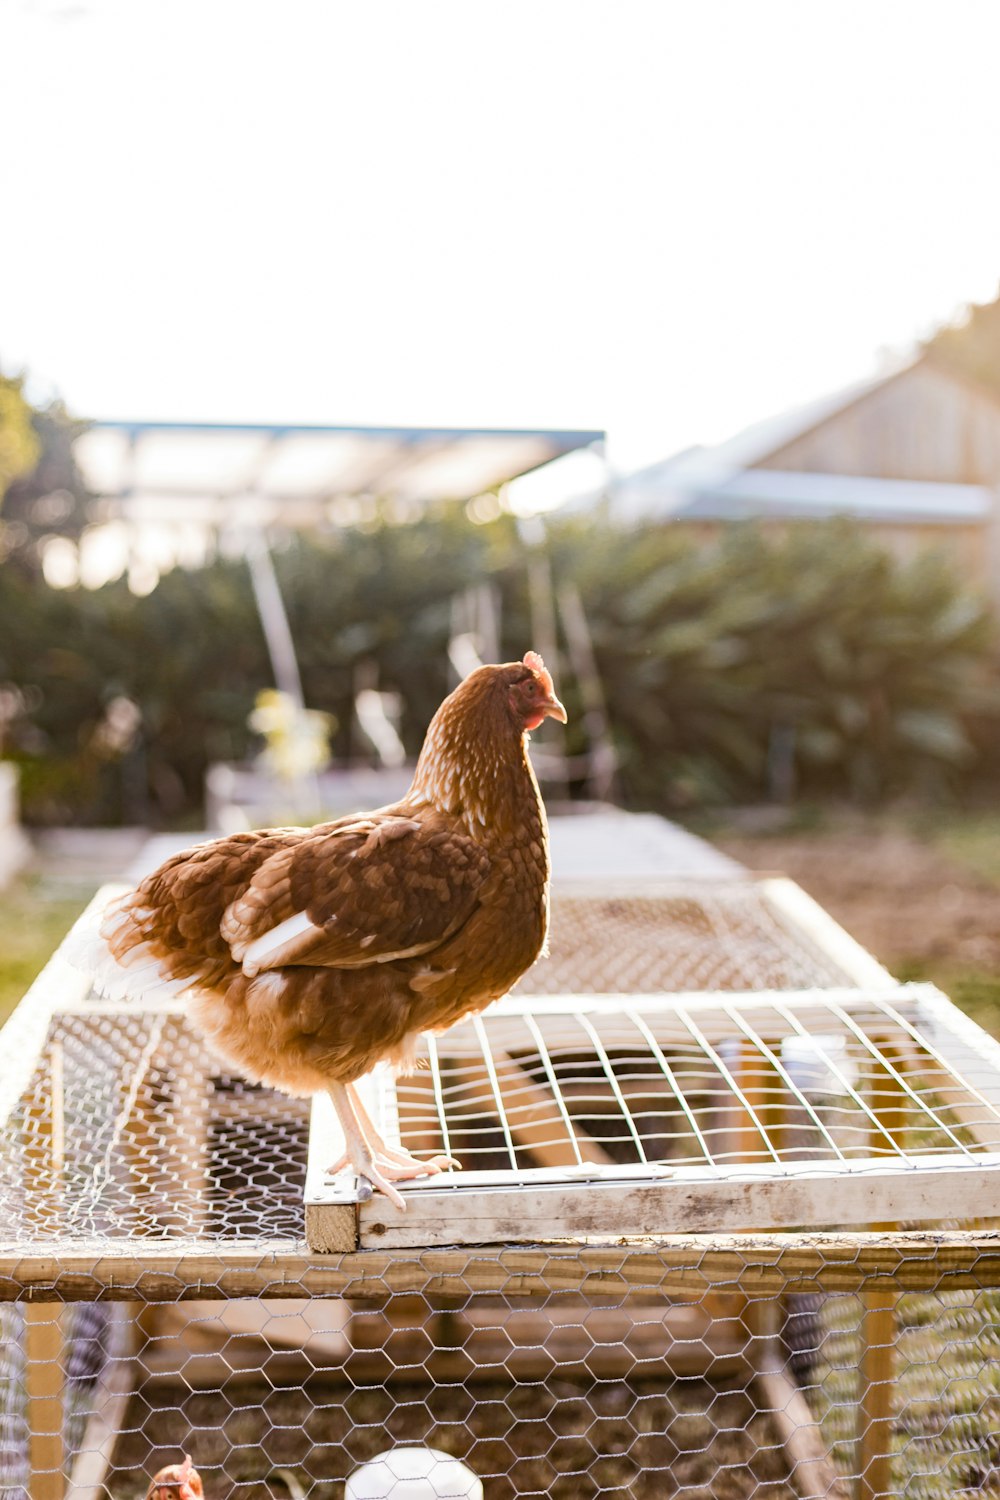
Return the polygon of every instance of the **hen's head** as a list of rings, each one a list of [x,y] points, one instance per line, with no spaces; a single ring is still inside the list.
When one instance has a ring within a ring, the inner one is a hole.
[[[168,1465],[158,1471],[151,1481],[147,1495],[147,1500],[203,1500],[203,1488],[200,1476],[194,1467],[190,1455],[187,1455],[182,1463]]]
[[[517,736],[538,728],[547,716],[567,723],[566,711],[556,695],[552,678],[539,654],[529,650],[521,662],[482,667],[471,673],[447,701],[462,713],[471,714],[492,724],[495,733],[510,728]]]
[[[538,652],[528,651],[522,662],[498,669],[504,674],[507,687],[507,700],[511,714],[522,732],[536,729],[546,717],[553,717],[564,724],[568,721],[566,711],[556,694],[551,676]]]

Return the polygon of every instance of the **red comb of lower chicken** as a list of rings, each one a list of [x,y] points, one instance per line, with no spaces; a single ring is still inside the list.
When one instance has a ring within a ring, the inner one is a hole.
[[[204,1500],[202,1481],[197,1471],[193,1466],[191,1456],[187,1455],[182,1463],[169,1465],[159,1470],[150,1482],[146,1500]]]
[[[549,853],[546,819],[527,750],[526,734],[549,716],[567,721],[541,657],[529,651],[523,661],[478,668],[441,704],[428,729],[411,787],[400,803],[306,829],[276,829],[232,835],[177,854],[109,907],[93,940],[75,961],[94,970],[96,986],[113,997],[188,994],[189,1014],[216,1051],[248,1077],[299,1096],[328,1090],[343,1127],[347,1151],[331,1171],[348,1164],[402,1209],[404,1201],[391,1183],[448,1167],[445,1156],[422,1162],[385,1143],[363,1109],[354,1082],[381,1060],[410,1067],[420,1032],[439,1032],[505,994],[544,949],[548,916]]]

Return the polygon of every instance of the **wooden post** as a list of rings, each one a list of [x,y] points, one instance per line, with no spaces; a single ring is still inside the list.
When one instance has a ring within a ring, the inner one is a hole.
[[[64,1485],[63,1398],[64,1374],[64,1339],[59,1305],[28,1304],[24,1308],[26,1422],[28,1430],[30,1500],[62,1500]],[[42,1231],[57,1231],[61,1223],[65,1143],[62,1041],[50,1034],[34,1073],[24,1117],[24,1177],[27,1202],[31,1203]]]
[[[63,1500],[65,1485],[63,1423],[64,1347],[61,1308],[55,1304],[29,1304],[24,1307],[26,1412],[29,1446],[29,1491],[31,1500]]]
[[[780,1156],[786,1145],[784,1133],[787,1099],[781,1075],[771,1060],[747,1037],[742,1041],[739,1080],[741,1088],[774,1149]],[[741,1109],[741,1136],[740,1155],[744,1160],[767,1159],[769,1154],[759,1131],[746,1111]],[[781,1038],[763,1037],[764,1045],[780,1058]]]
[[[888,1500],[893,1495],[892,1466],[894,1423],[897,1325],[895,1292],[878,1289],[862,1293],[860,1388],[858,1410],[858,1469],[857,1500]],[[906,1126],[906,1094],[887,1070],[870,1092],[871,1108],[892,1141],[873,1128],[870,1142],[873,1157],[904,1149]],[[905,1063],[884,1039],[875,1039],[883,1056],[900,1073]],[[897,1226],[890,1223],[872,1224],[874,1230],[893,1231]]]
[[[739,1065],[736,1074],[741,1091],[775,1148],[779,1152],[784,1113],[783,1092],[779,1073],[748,1037],[740,1043]],[[767,1151],[760,1132],[747,1109],[734,1098],[735,1127],[732,1131],[732,1145],[727,1140],[727,1150],[735,1150],[743,1162],[759,1161]],[[706,1293],[704,1304],[716,1319],[740,1318],[750,1338],[757,1336],[753,1318],[755,1304],[739,1293],[713,1291]],[[780,1049],[780,1040],[766,1042],[774,1050]],[[749,1233],[754,1226],[747,1225],[746,1229]]]
[[[894,1424],[895,1366],[895,1346],[897,1334],[896,1295],[889,1290],[862,1293],[864,1309],[861,1327],[862,1349],[860,1367],[861,1390],[858,1414],[858,1500],[888,1500],[892,1495],[892,1456]]]

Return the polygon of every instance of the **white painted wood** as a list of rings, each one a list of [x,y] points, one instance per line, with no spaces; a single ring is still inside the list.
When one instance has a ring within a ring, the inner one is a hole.
[[[596,888],[602,893],[617,880],[641,880],[647,884],[658,879],[734,880],[750,873],[736,861],[721,853],[706,841],[655,814],[633,814],[611,807],[596,812],[552,817],[549,822],[550,842],[554,886],[560,891],[583,887]]]
[[[915,1014],[906,1016],[926,1044],[918,1063],[940,1091],[949,1108],[980,1145],[996,1149],[1000,1144],[1000,1044],[937,991],[919,997]],[[932,1048],[937,1057],[928,1057],[926,1047]]]
[[[811,897],[793,881],[785,877],[765,877],[760,884],[768,900],[795,928],[823,951],[851,978],[861,987],[877,989],[898,984],[888,970],[881,965],[854,939]]]
[[[505,996],[483,1012],[484,1017],[492,1018],[530,1013],[536,1015],[562,1015],[579,1011],[614,1014],[625,1008],[640,1011],[670,1011],[678,1006],[692,1013],[736,1004],[743,1009],[772,1005],[776,999],[789,1008],[812,1007],[818,1016],[828,1015],[828,1004],[834,1003],[850,1009],[854,1007],[864,1010],[869,1000],[883,995],[895,1005],[916,1004],[926,996],[941,995],[934,985],[923,983],[899,983],[890,977],[883,984],[860,991],[855,987],[790,991],[698,991],[631,994],[587,993],[544,995],[519,994]]]
[[[505,1184],[499,1174],[452,1174],[404,1185],[405,1214],[378,1196],[359,1208],[361,1248],[387,1248],[464,1244],[522,1243],[548,1239],[739,1232],[751,1224],[758,1230],[860,1225],[888,1221],[920,1222],[1000,1216],[1000,1152],[967,1157],[953,1153],[936,1158],[893,1162],[878,1160],[770,1163],[727,1169],[706,1167],[617,1169],[618,1180],[609,1180],[600,1168],[564,1171],[556,1181],[551,1173],[527,1171]]]

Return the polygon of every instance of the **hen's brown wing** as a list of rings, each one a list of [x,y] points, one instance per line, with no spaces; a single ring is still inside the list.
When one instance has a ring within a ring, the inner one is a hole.
[[[100,942],[86,956],[86,964],[96,972],[98,985],[112,995],[145,993],[150,987],[166,984],[178,988],[181,980],[217,981],[231,969],[232,957],[219,929],[223,913],[247,885],[255,869],[277,852],[298,843],[305,833],[300,829],[274,829],[251,833],[241,833],[181,851],[145,877],[136,889],[110,903],[101,918],[100,937],[107,946],[105,956]],[[107,954],[122,971],[104,972]]]
[[[452,819],[431,812],[417,820],[394,813],[376,813],[335,829],[306,836],[297,846],[277,852],[256,871],[247,889],[226,910],[221,929],[235,959],[247,973],[289,965],[355,968],[429,952],[461,927],[475,909],[491,864],[487,850],[456,828]]]

